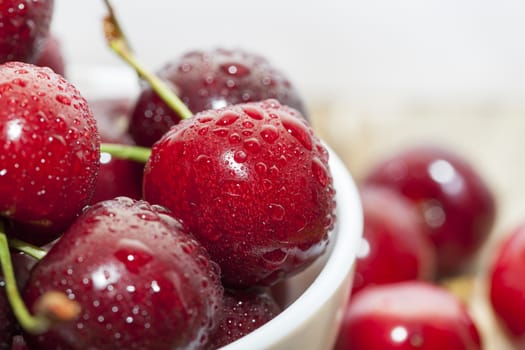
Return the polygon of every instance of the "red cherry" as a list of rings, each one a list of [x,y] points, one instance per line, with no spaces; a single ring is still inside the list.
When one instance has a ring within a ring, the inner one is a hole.
[[[345,312],[335,350],[364,350],[379,349],[386,350],[390,349],[403,350],[415,349],[422,350],[481,350],[481,340],[477,329],[465,307],[458,299],[446,290],[428,283],[415,281],[409,281],[366,288],[352,298]]]
[[[387,186],[398,191],[418,205],[421,211],[430,236],[437,250],[438,268],[440,273],[446,274],[455,272],[473,256],[484,242],[491,231],[495,217],[495,199],[485,182],[468,162],[456,154],[443,148],[428,146],[416,146],[400,152],[379,163],[370,173],[365,180],[366,183]]]
[[[364,215],[364,229],[362,246],[357,258],[353,286],[353,294],[369,285],[391,283],[407,280],[431,280],[434,276],[436,268],[435,251],[430,239],[427,235],[417,211],[413,204],[397,192],[385,187],[373,186],[365,186],[360,189]]]
[[[47,36],[53,12],[54,0],[4,0],[0,2],[0,63],[4,63],[10,61],[16,61],[33,62],[36,58],[43,46]]]
[[[65,76],[65,60],[63,55],[61,46],[60,42],[56,36],[52,35],[48,35],[46,39],[42,50],[38,56],[38,58],[34,64],[42,67],[47,67],[51,69],[56,73]]]
[[[165,65],[157,75],[172,85],[176,93],[192,112],[196,113],[210,109],[215,109],[230,105],[255,101],[260,101],[271,98],[279,100],[283,104],[299,110],[306,117],[305,109],[298,93],[287,78],[270,64],[268,60],[261,56],[242,50],[234,50],[217,49],[206,51],[192,51]],[[149,87],[145,87],[139,97],[132,115],[130,126],[130,133],[137,144],[150,147],[173,125],[180,121],[180,116],[166,106],[157,94]]]
[[[525,224],[521,224],[512,231],[509,236],[506,236],[498,249],[494,259],[491,263],[489,279],[490,285],[490,301],[493,309],[497,317],[502,323],[519,350],[525,346],[525,281],[523,274],[525,263]]]
[[[205,246],[214,260],[221,266],[223,282],[231,286],[269,285],[304,268],[323,253],[328,243],[328,232],[333,226],[335,202],[331,175],[328,168],[328,154],[307,123],[296,110],[280,105],[276,100],[244,104],[202,112],[172,128],[153,148],[144,173],[144,199],[168,207]]]
[[[124,196],[135,199],[142,199],[142,177],[144,166],[140,163],[134,161],[116,158],[107,152],[100,152],[100,168],[94,192],[91,203],[96,203],[100,201],[112,199],[119,196]],[[134,144],[126,129],[130,105],[129,100],[123,99],[101,99],[91,101],[90,104],[97,122],[102,142],[130,145]]]
[[[69,225],[87,203],[92,195],[99,166],[99,137],[95,121],[86,101],[75,87],[59,75],[49,69],[22,63],[7,63],[0,66],[0,144],[3,151],[0,155],[0,216],[11,220],[15,228],[10,227],[10,234],[14,234],[32,243],[41,244],[51,241]]]
[[[281,309],[267,289],[251,289],[249,290],[225,290],[222,317],[218,327],[211,337],[207,347],[210,350],[217,349],[230,343],[250,333],[268,322],[280,313]]]
[[[81,306],[81,312],[77,320],[60,324],[41,335],[27,335],[26,340],[30,346],[47,349],[202,349],[210,332],[217,323],[222,305],[222,287],[219,280],[219,271],[200,244],[184,231],[167,210],[161,207],[123,197],[114,200],[101,202],[89,208],[69,229],[34,268],[24,292],[24,298],[29,308],[33,309],[38,298],[48,291],[61,291]]]

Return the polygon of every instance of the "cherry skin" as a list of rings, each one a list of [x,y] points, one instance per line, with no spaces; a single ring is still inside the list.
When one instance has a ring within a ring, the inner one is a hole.
[[[7,226],[9,233],[35,244],[43,244],[52,240],[73,221],[80,211],[88,202],[92,195],[99,166],[99,146],[100,142],[95,120],[87,103],[76,88],[62,77],[49,69],[22,63],[12,62],[0,66],[0,147],[3,151],[0,155],[0,216],[10,220]]]
[[[214,350],[231,343],[236,340],[250,333],[270,321],[282,311],[281,309],[267,289],[250,289],[246,290],[225,290],[223,306],[222,317],[218,327],[212,335],[208,344],[207,349]]]
[[[362,247],[357,257],[352,291],[352,295],[370,285],[398,282],[406,280],[433,280],[436,268],[436,263],[434,247],[427,234],[416,209],[411,202],[397,192],[386,187],[372,186],[364,186],[360,190],[364,215],[364,229]]]
[[[165,65],[157,75],[171,84],[175,92],[194,114],[205,110],[219,108],[229,105],[263,100],[271,98],[279,100],[283,104],[299,110],[303,116],[307,116],[304,106],[297,92],[288,79],[265,58],[259,55],[239,49],[235,50],[216,49],[206,51],[200,50],[187,53],[181,57]],[[150,147],[173,125],[180,121],[180,116],[167,107],[153,90],[149,87],[145,87],[138,99],[132,115],[129,132],[138,145]]]
[[[296,110],[281,105],[275,100],[267,100],[202,112],[176,125],[154,145],[144,173],[143,192],[145,200],[169,208],[207,249],[212,257],[221,267],[223,282],[229,286],[243,287],[257,285],[270,285],[285,277],[303,269],[323,253],[329,241],[329,231],[333,227],[335,204],[332,178],[328,168],[328,152],[315,136],[312,129]]]
[[[525,224],[520,224],[510,234],[503,239],[499,247],[491,264],[489,273],[490,301],[495,314],[505,328],[518,349],[525,347],[525,282],[523,276],[523,271],[525,264]]]
[[[109,153],[105,152],[101,152],[100,157],[100,168],[96,183],[94,193],[90,203],[96,203],[103,200],[108,200],[120,196],[124,196],[136,199],[142,199],[142,175],[144,168],[143,164],[133,161],[114,157]],[[90,101],[90,105],[93,111],[101,137],[102,142],[131,145],[135,144],[127,132],[128,113],[131,106],[129,101],[125,99],[99,99]]]
[[[30,346],[47,349],[203,349],[209,334],[218,322],[222,305],[223,290],[219,278],[220,272],[201,245],[186,232],[167,210],[161,207],[123,197],[112,200],[100,202],[86,210],[34,268],[24,292],[24,298],[29,308],[33,308],[38,297],[50,290],[61,291],[80,304],[81,313],[76,321],[58,325],[42,335],[27,335],[26,340]]]
[[[52,35],[48,35],[43,46],[42,50],[34,64],[43,67],[47,67],[51,69],[56,73],[65,76],[65,61],[62,50],[60,42],[56,36]]]
[[[479,333],[464,305],[453,295],[444,289],[425,282],[415,281],[409,281],[383,285],[370,286],[351,298],[344,315],[335,350],[358,350],[389,349],[406,350],[410,349],[419,350],[482,350]]]
[[[45,43],[54,9],[54,0],[5,0],[0,2],[0,63],[4,63],[10,61],[34,62]]]
[[[413,146],[389,157],[375,166],[365,179],[365,183],[387,186],[398,191],[411,200],[419,207],[437,252],[438,270],[441,275],[452,274],[461,269],[472,257],[486,240],[492,228],[495,217],[495,199],[486,183],[470,164],[460,156],[446,149],[432,146]]]

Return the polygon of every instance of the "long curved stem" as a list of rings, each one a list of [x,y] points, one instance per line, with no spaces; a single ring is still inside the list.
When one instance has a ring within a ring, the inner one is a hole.
[[[64,293],[55,291],[46,292],[36,300],[35,305],[36,312],[34,315],[30,313],[22,298],[18,289],[11,258],[9,247],[8,239],[6,235],[3,222],[0,219],[0,258],[1,270],[4,278],[6,294],[14,314],[21,327],[27,332],[33,334],[40,334],[49,330],[54,324],[73,320],[77,318],[81,311],[78,303],[68,298]]]
[[[178,97],[160,78],[148,71],[137,59],[130,48],[120,25],[117,20],[109,0],[104,0],[109,13],[104,19],[104,31],[108,44],[113,51],[136,70],[137,74],[149,83],[152,88],[162,99],[165,103],[183,119],[187,119],[191,117],[192,113],[182,101]]]
[[[3,223],[0,220],[0,262],[5,282],[6,293],[16,318],[24,330],[34,334],[38,334],[44,332],[49,328],[50,324],[49,320],[45,317],[31,315],[22,299],[18,290],[11,259],[8,242],[4,229]]]

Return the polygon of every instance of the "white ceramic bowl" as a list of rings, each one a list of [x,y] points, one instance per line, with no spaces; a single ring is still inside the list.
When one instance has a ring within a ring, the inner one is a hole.
[[[357,189],[355,183],[342,162],[330,148],[330,166],[336,191],[337,211],[337,222],[332,235],[329,250],[309,268],[286,281],[287,299],[288,305],[285,310],[269,322],[246,336],[220,349],[222,350],[286,350],[290,349],[313,350],[328,350],[332,348],[336,338],[343,311],[349,297],[356,255],[361,239],[363,223],[361,206]]]
[[[329,247],[325,254],[303,272],[285,281],[281,287],[285,292],[283,303],[286,307],[277,317],[248,335],[222,348],[221,350],[285,350],[290,349],[313,350],[330,350],[335,342],[342,313],[350,294],[355,258],[362,234],[363,222],[361,204],[356,186],[353,179],[340,159],[328,146],[330,155],[329,165],[333,177],[337,203],[336,222]],[[137,76],[131,70],[112,67],[88,66],[90,67],[75,67],[68,72],[69,78],[88,99],[130,97],[138,93]]]

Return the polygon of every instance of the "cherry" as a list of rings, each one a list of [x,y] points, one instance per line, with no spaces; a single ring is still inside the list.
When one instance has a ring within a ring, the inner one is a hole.
[[[271,98],[279,100],[283,104],[299,110],[306,117],[306,112],[298,93],[287,78],[279,71],[265,58],[259,55],[243,50],[214,49],[205,51],[201,50],[192,51],[167,64],[158,72],[158,76],[169,83],[180,98],[194,114],[205,110],[219,108],[229,105],[254,101],[259,101]],[[165,104],[150,86],[143,88],[132,114],[129,132],[138,145],[151,147],[171,126],[181,121],[181,116],[169,108]]]
[[[222,317],[218,327],[212,335],[208,344],[207,350],[217,349],[230,343],[250,333],[268,322],[276,316],[282,311],[272,296],[267,289],[231,290],[225,290],[223,306]]]
[[[0,216],[10,220],[8,225],[10,234],[36,244],[43,244],[52,240],[68,226],[87,203],[92,195],[99,166],[99,137],[95,120],[87,103],[76,88],[62,77],[49,69],[22,63],[12,62],[0,66],[0,144],[2,150],[0,157]]]
[[[525,262],[525,224],[521,224],[514,228],[512,232],[501,241],[501,245],[495,253],[494,259],[491,263],[489,274],[490,292],[490,301],[495,314],[504,326],[510,336],[518,348],[523,348],[525,345],[525,282],[523,276],[523,270]]]
[[[458,155],[444,148],[428,146],[414,146],[391,156],[372,168],[364,183],[383,185],[390,187],[398,191],[418,205],[422,214],[430,236],[437,250],[438,267],[440,274],[448,274],[456,272],[468,262],[484,242],[491,231],[495,217],[495,198],[484,181],[472,166],[464,159]]]
[[[120,196],[124,196],[136,199],[142,199],[142,182],[143,164],[129,160],[116,158],[108,152],[101,151],[100,156],[100,168],[94,192],[91,203],[95,203],[104,200],[108,200]],[[131,138],[127,133],[128,110],[131,107],[128,99],[99,99],[90,101],[90,105],[93,111],[101,137],[101,141],[104,142],[126,145],[135,145]]]
[[[49,35],[46,39],[42,50],[38,56],[37,60],[35,61],[35,65],[51,68],[55,73],[65,76],[65,60],[62,51],[61,44],[57,37],[53,35]]]
[[[333,227],[335,205],[331,174],[328,169],[328,152],[314,135],[306,120],[300,117],[300,113],[272,99],[202,112],[176,125],[155,144],[145,169],[143,187],[145,200],[165,206],[205,245],[214,260],[221,266],[223,282],[230,286],[270,285],[285,277],[303,269],[323,253],[328,243],[329,231]]]
[[[462,303],[455,296],[444,289],[425,282],[415,281],[409,281],[385,285],[371,286],[363,290],[352,298],[345,312],[335,350],[404,349],[436,350],[440,349],[455,350],[470,350],[481,349],[481,340],[476,326]]]
[[[420,217],[414,205],[399,193],[386,187],[372,186],[364,186],[360,190],[364,215],[364,229],[362,247],[357,258],[353,286],[353,294],[369,285],[390,283],[414,279],[431,280],[434,276],[436,265],[434,248],[421,222]]]
[[[27,335],[26,340],[30,346],[48,349],[85,349],[89,348],[106,349],[203,349],[208,336],[220,317],[222,294],[218,268],[209,258],[204,248],[186,232],[167,210],[161,207],[123,197],[112,200],[100,202],[86,210],[34,268],[24,292],[24,298],[29,308],[34,309],[37,298],[49,291],[62,291],[79,304],[82,310],[76,321],[64,323],[40,335]]]
[[[54,0],[5,0],[0,2],[0,63],[4,63],[10,61],[16,61],[33,62],[36,58],[43,46],[48,33],[53,12],[54,4]]]

